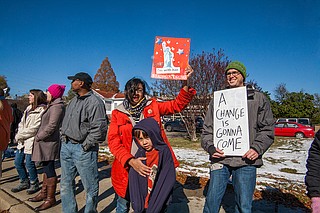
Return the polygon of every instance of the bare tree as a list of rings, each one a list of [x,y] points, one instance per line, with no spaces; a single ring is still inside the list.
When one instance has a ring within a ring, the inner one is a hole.
[[[110,92],[119,92],[119,83],[116,79],[116,76],[111,66],[111,64],[108,59],[108,57],[106,57],[103,61],[100,67],[94,77],[94,81],[92,87],[94,89],[99,89],[103,91]]]
[[[314,99],[313,103],[314,101],[314,106],[319,109],[320,109],[320,94],[319,93],[315,93],[314,95]]]
[[[213,51],[208,53],[204,52],[192,56],[189,63],[193,67],[194,72],[188,81],[189,81],[189,85],[196,89],[197,93],[193,100],[186,109],[182,111],[181,116],[186,126],[190,139],[193,141],[197,140],[196,134],[195,119],[198,116],[204,117],[207,110],[210,102],[213,97],[213,92],[221,89],[225,87],[225,68],[229,62],[222,49],[217,51],[216,52],[214,48]],[[162,80],[157,80],[153,85],[153,90],[158,92],[159,96],[165,99],[173,99],[178,93],[183,85],[184,81]]]
[[[274,91],[275,93],[275,101],[276,101],[281,104],[286,99],[288,94],[289,94],[289,92],[286,87],[286,84],[284,83],[282,83],[278,85]]]
[[[228,58],[225,55],[222,49],[221,49],[216,52],[214,48],[212,53],[203,52],[192,57],[190,61],[190,65],[194,68],[194,74],[190,80],[191,85],[197,90],[197,95],[193,101],[194,105],[198,105],[202,106],[202,111],[201,109],[200,115],[204,116],[208,108],[208,106],[213,96],[214,91],[221,90],[226,86],[225,73],[225,69],[229,62]]]

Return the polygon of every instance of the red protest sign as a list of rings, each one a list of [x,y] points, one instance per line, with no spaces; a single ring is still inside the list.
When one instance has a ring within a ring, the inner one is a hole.
[[[165,79],[180,80],[186,80],[187,78],[185,71],[188,65],[189,60],[190,48],[190,38],[177,38],[156,36],[155,40],[153,61],[152,65],[152,69],[151,78]]]

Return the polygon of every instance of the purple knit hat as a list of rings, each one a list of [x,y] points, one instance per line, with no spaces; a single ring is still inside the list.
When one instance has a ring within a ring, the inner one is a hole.
[[[65,90],[65,87],[67,86],[63,85],[54,84],[50,86],[49,85],[48,91],[54,99],[59,98],[61,98]]]

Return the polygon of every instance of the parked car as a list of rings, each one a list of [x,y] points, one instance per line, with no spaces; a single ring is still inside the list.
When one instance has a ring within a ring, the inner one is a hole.
[[[275,136],[279,136],[294,137],[298,138],[309,137],[314,137],[315,133],[313,127],[308,126],[295,122],[277,122],[275,125]]]
[[[171,120],[167,121],[164,125],[164,128],[167,129],[165,130],[169,132],[176,131],[186,131],[186,129],[185,125],[183,121],[179,119],[175,119],[177,120]]]
[[[308,126],[312,126],[311,122],[309,118],[280,118],[275,121],[277,122],[295,122]]]
[[[186,127],[184,123],[181,119],[177,119],[168,121],[164,124],[164,128],[169,132],[174,131],[186,131]],[[203,124],[204,122],[202,118],[201,117],[197,117],[195,121],[196,129],[197,132],[201,132],[203,128]]]

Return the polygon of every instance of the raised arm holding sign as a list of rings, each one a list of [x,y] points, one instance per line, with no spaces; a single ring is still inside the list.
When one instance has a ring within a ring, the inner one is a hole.
[[[143,79],[134,77],[127,81],[124,88],[125,98],[122,104],[119,105],[113,110],[108,133],[108,144],[111,152],[114,156],[114,161],[112,167],[111,178],[113,187],[118,197],[117,204],[117,210],[124,212],[129,212],[130,206],[129,178],[128,174],[129,170],[134,170],[141,176],[148,177],[152,171],[152,167],[145,165],[146,158],[136,156],[136,150],[132,147],[137,143],[133,142],[132,131],[133,127],[145,118],[154,118],[159,125],[164,142],[168,145],[175,167],[179,166],[179,163],[175,155],[165,134],[164,128],[161,124],[161,116],[173,114],[181,112],[189,104],[196,93],[195,89],[189,86],[186,80],[176,99],[165,101],[159,101],[155,98],[149,96],[147,83]],[[188,80],[193,71],[191,66],[187,65],[184,74]],[[166,64],[170,66],[171,62]],[[171,57],[169,53],[168,59]]]

